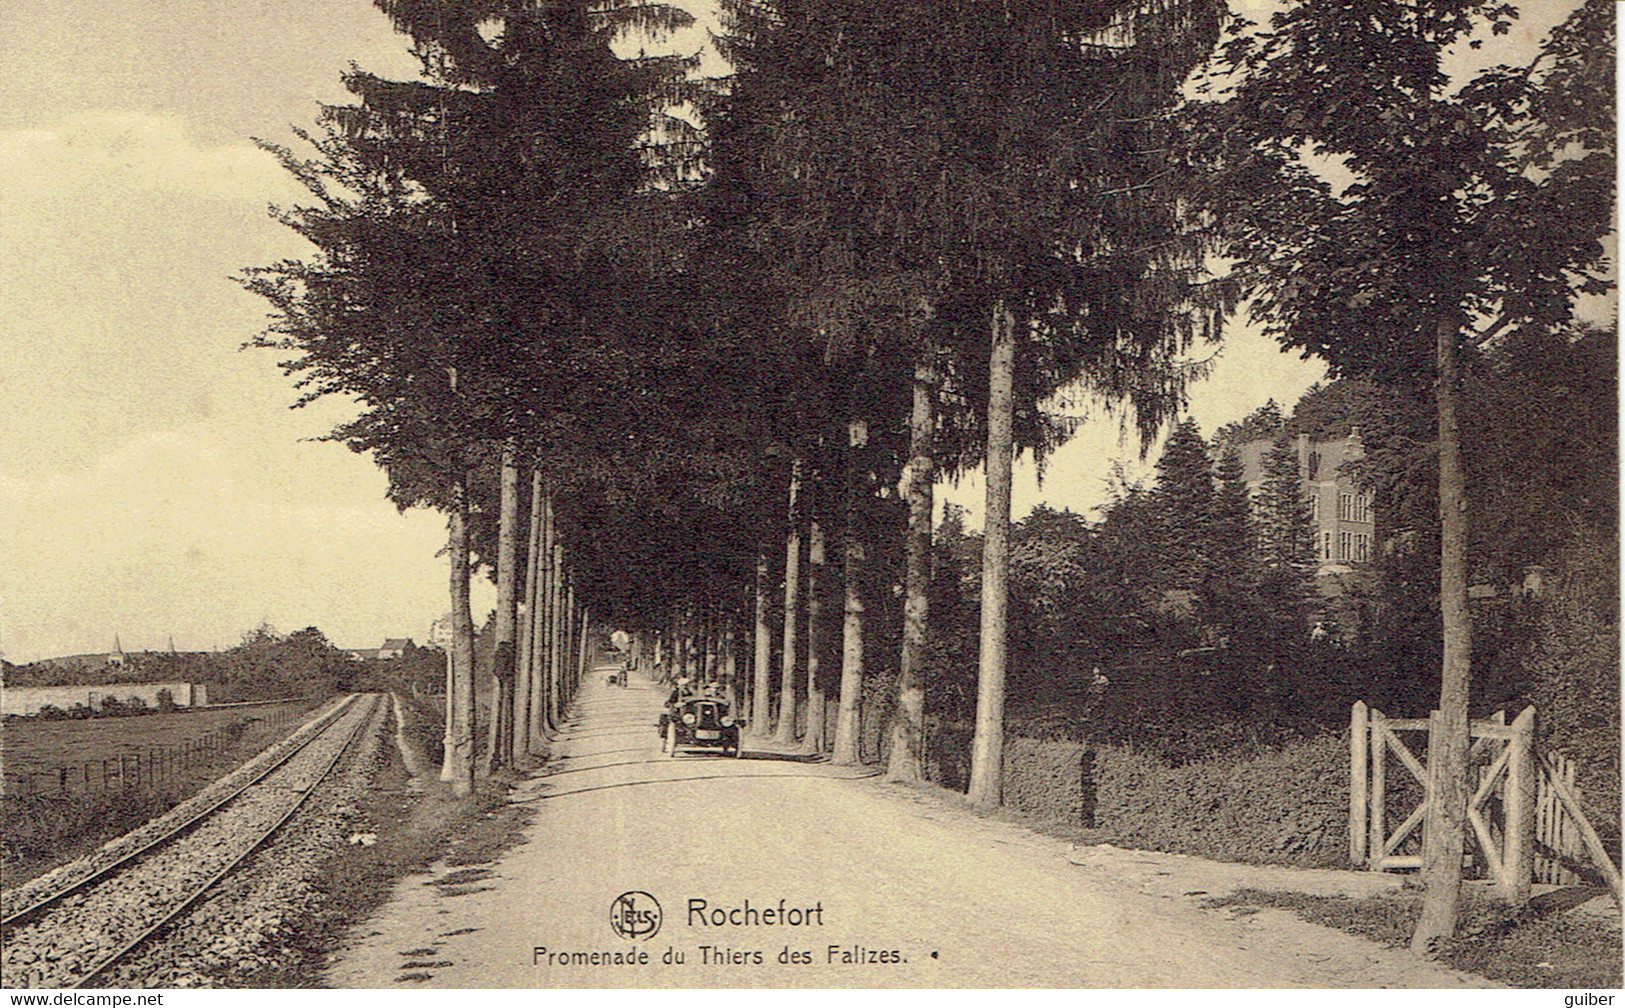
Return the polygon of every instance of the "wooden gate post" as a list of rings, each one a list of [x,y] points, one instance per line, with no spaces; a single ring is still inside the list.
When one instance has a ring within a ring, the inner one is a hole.
[[[1352,707],[1350,730],[1350,794],[1349,817],[1349,857],[1353,866],[1360,866],[1367,861],[1368,803],[1367,787],[1369,729],[1367,707],[1363,701],[1356,701]]]
[[[1513,722],[1509,748],[1505,794],[1504,896],[1513,906],[1523,906],[1530,900],[1533,869],[1533,844],[1539,768],[1534,757],[1535,709],[1528,706]]]
[[[1370,712],[1370,800],[1369,865],[1372,871],[1378,870],[1386,839],[1385,779],[1386,775],[1386,717],[1379,711],[1373,708]]]
[[[1433,860],[1433,850],[1439,826],[1438,793],[1438,761],[1436,757],[1443,744],[1440,710],[1432,710],[1428,716],[1426,779],[1424,783],[1424,800],[1425,810],[1422,825],[1422,861],[1423,871]],[[1460,865],[1455,869],[1460,872]]]

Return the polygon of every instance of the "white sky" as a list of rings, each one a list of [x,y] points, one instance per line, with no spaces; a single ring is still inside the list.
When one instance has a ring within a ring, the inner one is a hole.
[[[270,351],[237,351],[264,326],[266,305],[227,279],[242,267],[308,253],[302,241],[266,216],[267,203],[296,201],[301,193],[249,137],[292,142],[291,125],[311,125],[318,101],[346,102],[338,75],[351,63],[399,78],[417,71],[403,41],[367,0],[285,0],[239,3],[190,0],[10,0],[0,7],[0,48],[8,57],[0,82],[0,535],[0,649],[12,661],[108,649],[116,632],[128,650],[228,646],[263,619],[286,631],[314,624],[343,646],[374,646],[386,636],[425,637],[430,620],[447,609],[443,520],[433,513],[398,514],[384,498],[385,479],[367,458],[309,441],[349,414],[342,403],[289,412],[293,393]],[[1192,410],[1206,433],[1273,397],[1288,407],[1322,371],[1243,331],[1226,346],[1213,378],[1193,393]],[[1111,459],[1138,454],[1110,421],[1092,424],[1053,460],[1042,492],[1028,467],[1017,467],[1017,516],[1039,499],[1080,511],[1100,503]],[[980,514],[982,487],[972,478],[944,495]],[[697,33],[674,47],[692,53],[704,41]]]

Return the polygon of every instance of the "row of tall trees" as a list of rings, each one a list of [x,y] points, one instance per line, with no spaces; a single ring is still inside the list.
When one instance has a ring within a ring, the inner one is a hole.
[[[604,321],[625,317],[626,299],[639,299],[650,254],[632,243],[625,215],[651,209],[633,199],[647,175],[636,145],[648,128],[647,98],[680,71],[670,60],[618,60],[609,45],[627,27],[686,22],[676,9],[627,3],[498,5],[450,2],[379,4],[411,40],[424,69],[419,81],[390,81],[356,70],[344,79],[358,103],[324,108],[311,157],[278,148],[283,164],[309,188],[315,203],[283,212],[281,219],[317,247],[315,257],[248,271],[245,282],[272,302],[276,321],[260,343],[297,352],[283,364],[311,400],[326,393],[352,396],[364,409],[332,434],[385,467],[397,505],[437,507],[448,514],[453,636],[449,674],[444,775],[460,793],[471,789],[475,766],[473,628],[467,589],[473,564],[492,560],[499,586],[494,709],[485,763],[506,759],[553,723],[568,685],[579,604],[572,583],[581,567],[579,524],[559,506],[560,492],[595,469],[618,464],[618,432],[638,411],[618,395],[623,348],[607,345]],[[525,688],[516,687],[518,601],[527,595]],[[531,471],[533,535],[520,535],[520,467]],[[521,539],[527,546],[523,589],[518,560]]]
[[[385,4],[422,56],[425,81],[402,83],[351,73],[358,105],[326,110],[315,160],[280,153],[321,202],[284,217],[324,252],[316,263],[282,263],[247,277],[281,316],[267,342],[301,352],[287,364],[313,396],[347,392],[370,408],[335,434],[387,466],[397,502],[441,507],[450,514],[456,669],[468,664],[466,567],[495,512],[500,683],[504,681],[518,580],[512,476],[517,455],[534,456],[596,532],[635,526],[659,533],[623,541],[591,534],[599,594],[648,625],[661,607],[623,573],[655,568],[666,605],[704,606],[737,593],[706,588],[715,567],[736,585],[770,544],[747,532],[771,511],[769,486],[789,487],[788,525],[778,737],[794,734],[802,528],[843,528],[843,572],[863,579],[862,499],[897,480],[910,509],[901,651],[889,767],[902,780],[920,776],[931,492],[935,476],[989,456],[1005,468],[1016,445],[1045,450],[1063,434],[1037,403],[1077,379],[1130,402],[1148,432],[1177,404],[1184,378],[1175,361],[1192,337],[1213,331],[1227,303],[1220,287],[1198,283],[1208,240],[1180,214],[1172,189],[1134,192],[1168,155],[1166,111],[1186,73],[1217,34],[1216,7],[1032,9],[967,2],[875,11],[859,5],[735,5],[729,53],[739,71],[721,94],[683,91],[674,60],[616,60],[609,48],[623,30],[681,24],[677,11],[645,5]],[[694,97],[708,121],[712,183],[689,195],[669,149],[632,161],[639,138],[687,133],[668,116],[648,132],[649,107]],[[1000,651],[990,614],[984,746],[997,753]],[[861,669],[859,609],[847,601],[843,678]],[[997,804],[996,758],[987,757],[981,795]],[[464,761],[464,726],[453,716],[449,760]],[[453,675],[452,710],[463,711],[466,673]],[[476,499],[496,471],[496,505]],[[866,429],[891,441],[866,452]],[[709,557],[683,544],[709,538]]]
[[[1045,404],[1085,389],[1120,406],[1147,439],[1175,415],[1196,369],[1185,350],[1217,330],[1244,287],[1283,341],[1393,382],[1431,373],[1415,326],[1458,338],[1490,312],[1510,325],[1561,320],[1576,276],[1593,285],[1602,250],[1596,236],[1548,225],[1557,214],[1608,215],[1592,157],[1569,152],[1601,141],[1596,116],[1556,97],[1593,84],[1602,24],[1594,13],[1554,41],[1545,73],[1501,71],[1456,94],[1438,67],[1443,47],[1506,9],[1451,0],[1306,1],[1225,47],[1226,100],[1183,111],[1182,86],[1218,43],[1224,12],[1214,0],[904,0],[881,8],[848,0],[727,0],[725,48],[735,72],[723,83],[690,80],[691,60],[616,54],[692,19],[674,8],[631,0],[378,0],[423,61],[418,81],[347,75],[356,104],[325,109],[309,155],[277,151],[315,200],[282,215],[318,252],[246,273],[275,311],[263,344],[283,348],[306,397],[351,395],[363,412],[333,435],[381,463],[397,504],[447,513],[454,623],[445,775],[465,791],[475,770],[470,569],[486,564],[499,583],[489,765],[533,751],[557,716],[590,622],[635,630],[637,655],[749,689],[754,730],[795,742],[800,695],[810,697],[808,745],[823,746],[821,693],[836,688],[835,760],[855,761],[858,703],[866,681],[889,677],[888,777],[912,781],[922,774],[935,480],[985,462],[990,479],[981,576],[972,801],[998,805],[1007,632],[1010,459],[1020,450],[1042,456],[1070,430]],[[1157,490],[1164,531],[1181,541],[1174,578],[1194,585],[1217,565],[1203,534],[1242,519],[1230,480],[1202,491],[1176,451]],[[820,660],[831,540],[839,544],[842,642],[839,683]],[[1336,193],[1297,161],[1302,148],[1343,160],[1359,181]],[[1411,61],[1367,80],[1359,46],[1379,43],[1385,58]],[[1486,238],[1500,227],[1541,243],[1527,259]],[[1221,250],[1240,263],[1225,279],[1204,267]],[[1375,133],[1341,120],[1352,94]],[[1454,656],[1447,608],[1447,685],[1465,674]],[[754,634],[752,676],[733,655]],[[1455,382],[1454,358],[1440,351],[1444,388]],[[1450,288],[1423,285],[1440,262]],[[895,635],[895,666],[875,645]]]
[[[936,479],[984,460],[989,468],[987,589],[973,801],[998,804],[1007,534],[1009,465],[1018,447],[1042,454],[1066,433],[1039,405],[1057,390],[1081,384],[1127,404],[1147,432],[1171,413],[1190,374],[1178,361],[1192,338],[1212,333],[1228,304],[1224,286],[1200,283],[1208,236],[1181,208],[1172,185],[1170,110],[1182,79],[1216,37],[1219,11],[1210,3],[1133,6],[965,3],[944,4],[734,3],[727,53],[739,69],[724,98],[709,105],[715,175],[706,197],[721,272],[756,295],[736,302],[752,321],[817,360],[822,422],[805,425],[790,455],[811,461],[818,443],[859,445],[853,431],[885,431],[897,471],[845,466],[848,491],[815,503],[839,527],[834,502],[894,481],[907,508],[899,653],[887,776],[912,781],[921,775],[928,634],[932,489]],[[843,558],[855,577],[865,544],[849,530]]]

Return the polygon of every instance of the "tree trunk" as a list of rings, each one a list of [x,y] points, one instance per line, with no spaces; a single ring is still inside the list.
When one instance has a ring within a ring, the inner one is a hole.
[[[859,729],[864,665],[862,579],[864,549],[858,526],[858,507],[863,489],[859,480],[858,451],[867,444],[867,428],[860,419],[849,423],[849,450],[846,471],[846,526],[843,541],[843,638],[840,695],[831,762],[836,765],[855,765],[860,762]]]
[[[688,642],[681,609],[675,603],[672,607],[670,616],[673,653],[673,679],[690,679],[688,667]]]
[[[516,672],[511,758],[516,765],[524,761],[531,748],[531,726],[533,718],[535,660],[537,649],[535,610],[538,596],[537,582],[541,541],[541,525],[542,481],[540,472],[533,470],[531,483],[530,514],[526,553],[526,573],[524,587],[524,617],[519,629],[518,666]]]
[[[1437,817],[1425,848],[1422,874],[1426,888],[1421,915],[1411,941],[1413,951],[1435,954],[1439,940],[1453,937],[1457,922],[1467,819],[1466,763],[1470,743],[1468,713],[1470,674],[1471,624],[1468,607],[1467,560],[1468,527],[1465,474],[1462,466],[1459,421],[1459,364],[1457,354],[1458,329],[1452,324],[1441,320],[1436,327],[1438,380],[1436,397],[1439,441],[1439,502],[1441,529],[1440,599],[1443,633],[1443,650],[1437,738],[1430,739],[1430,777],[1437,783],[1431,811]]]
[[[686,607],[674,608],[674,632],[679,657],[678,668],[680,677],[687,679],[692,686],[698,685],[694,667],[694,649],[691,616]]]
[[[552,652],[552,496],[545,483],[538,504],[540,537],[536,546],[536,603],[531,613],[530,733],[531,750],[552,737],[552,725],[548,721],[548,665]]]
[[[573,680],[572,693],[576,691],[584,676],[590,671],[589,666],[591,649],[589,635],[591,623],[591,613],[583,601],[581,606],[579,627],[578,656],[576,664],[576,670]]]
[[[544,729],[550,737],[556,735],[558,728],[557,670],[559,658],[559,607],[562,594],[560,587],[562,567],[562,546],[559,535],[556,504],[551,494],[546,504],[546,511],[548,552],[543,556],[547,567],[546,581],[547,595],[545,606],[545,638],[547,642],[544,665],[541,672],[545,702],[542,709]]]
[[[896,710],[893,715],[886,780],[915,783],[923,780],[924,740],[924,651],[926,642],[931,555],[934,467],[934,439],[935,417],[933,397],[934,375],[928,362],[919,363],[913,380],[909,454],[906,477],[906,496],[909,508],[906,557],[904,608]]]
[[[691,601],[685,608],[684,618],[688,642],[690,677],[696,687],[702,687],[706,681],[707,658],[706,651],[706,627],[703,608]]]
[[[794,685],[797,657],[797,637],[799,613],[800,569],[800,527],[799,500],[803,463],[798,457],[792,463],[788,492],[788,529],[786,536],[784,611],[779,711],[774,740],[782,744],[792,744],[796,738],[796,702]]]
[[[704,648],[704,658],[703,662],[704,680],[707,684],[717,682],[719,677],[719,647],[712,607],[707,604],[702,629],[702,637]]]
[[[581,641],[578,635],[578,624],[581,614],[576,590],[574,569],[567,574],[568,597],[565,610],[568,619],[564,639],[566,644],[562,679],[561,701],[563,705],[568,705],[575,695],[579,679],[579,666],[578,651]],[[562,716],[567,706],[559,712]]]
[[[561,691],[565,644],[564,591],[564,546],[559,542],[555,524],[555,530],[552,556],[551,597],[549,619],[549,638],[550,642],[547,681],[547,702],[546,715],[550,731],[557,732],[563,707]]]
[[[515,652],[519,523],[519,475],[516,444],[511,438],[503,445],[500,473],[497,587],[492,674],[492,703],[482,770],[487,774],[508,762],[512,748],[511,739],[515,689]]]
[[[740,709],[737,670],[736,614],[731,607],[726,615],[722,631],[722,655],[720,668],[725,694],[736,717]]]
[[[821,623],[821,605],[820,590],[825,561],[825,536],[821,525],[814,519],[809,526],[808,569],[806,608],[807,636],[807,713],[803,752],[817,754],[824,751],[825,717],[825,693],[820,677]]]
[[[973,737],[968,798],[973,805],[987,810],[1002,804],[1002,762],[1006,665],[1009,553],[1013,448],[1013,376],[1016,341],[1013,316],[1001,298],[993,305],[986,463],[986,510],[984,525],[977,710]]]
[[[753,683],[750,725],[752,734],[764,736],[770,732],[770,711],[769,706],[771,683],[769,666],[771,658],[771,632],[768,622],[767,598],[768,566],[767,556],[763,553],[759,555],[756,574]]]
[[[470,605],[470,556],[468,536],[468,499],[466,473],[456,474],[453,490],[454,502],[449,521],[451,565],[450,587],[453,639],[450,659],[452,672],[446,712],[447,732],[441,779],[450,782],[453,794],[462,797],[472,793],[475,767],[474,718],[474,628]]]
[[[453,645],[447,648],[442,698],[443,702],[442,765],[440,775],[441,781],[450,782],[453,778],[452,765],[450,755],[452,748],[452,725],[451,710],[452,698],[456,692],[455,629],[453,629]],[[448,552],[450,552],[450,533],[448,520]]]

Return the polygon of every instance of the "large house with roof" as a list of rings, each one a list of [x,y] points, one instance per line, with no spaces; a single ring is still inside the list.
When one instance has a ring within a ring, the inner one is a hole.
[[[1375,514],[1371,492],[1356,485],[1352,477],[1345,472],[1345,464],[1363,458],[1365,453],[1358,426],[1345,438],[1314,442],[1305,434],[1297,435],[1296,446],[1300,484],[1309,503],[1318,575],[1346,574],[1373,560],[1376,545]],[[1244,478],[1250,493],[1257,493],[1264,481],[1264,460],[1274,446],[1270,440],[1257,440],[1241,445],[1240,454]]]

